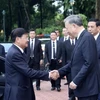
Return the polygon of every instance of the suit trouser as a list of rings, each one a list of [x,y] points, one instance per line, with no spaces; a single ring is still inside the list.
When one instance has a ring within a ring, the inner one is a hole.
[[[84,97],[78,97],[78,100],[97,100],[98,96],[99,95],[92,95],[94,96]]]
[[[54,87],[60,88],[61,87],[60,82],[61,84],[61,78],[58,78],[56,81],[51,79],[51,86]],[[50,70],[54,70],[58,68],[55,67],[58,67],[57,61],[55,60],[51,60],[50,66]]]
[[[69,88],[69,85],[71,81],[71,73],[69,73],[66,75],[68,83],[68,88],[69,92],[68,90],[69,96],[71,98],[73,99],[71,100],[75,100],[75,96],[73,90]]]
[[[30,58],[29,63],[29,67],[34,69],[35,70],[40,70],[40,64],[35,62],[34,58]],[[40,79],[36,79],[36,87],[40,87]]]

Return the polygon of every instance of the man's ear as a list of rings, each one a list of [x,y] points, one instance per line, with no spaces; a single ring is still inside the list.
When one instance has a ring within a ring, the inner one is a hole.
[[[15,41],[18,43],[19,43],[19,41],[20,37],[16,37]]]

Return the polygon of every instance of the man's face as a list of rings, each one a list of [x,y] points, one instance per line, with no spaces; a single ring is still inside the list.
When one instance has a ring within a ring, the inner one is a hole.
[[[63,28],[62,33],[65,37],[66,36],[68,35],[67,29],[65,28]]]
[[[88,29],[87,27],[88,32],[89,32],[94,35],[96,35],[98,32],[98,27],[96,26],[96,22],[88,22]]]
[[[60,36],[60,34],[58,30],[54,31],[57,33],[57,36]]]
[[[35,31],[30,31],[29,36],[31,39],[35,38],[36,34]]]
[[[76,32],[76,29],[75,24],[73,24],[65,23],[65,26],[69,35],[73,37],[76,37],[76,33],[75,35]]]
[[[23,49],[27,47],[28,45],[28,34],[24,34],[24,35],[21,36],[23,37],[17,37],[16,39],[19,46]]]
[[[57,37],[56,33],[52,32],[50,35],[51,40],[56,40],[57,38]]]

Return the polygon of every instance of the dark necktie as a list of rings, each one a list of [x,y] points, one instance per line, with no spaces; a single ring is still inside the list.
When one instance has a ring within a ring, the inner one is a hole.
[[[55,59],[56,58],[55,49],[55,42],[53,42],[53,58]]]
[[[33,50],[34,52],[33,45],[33,38],[32,40],[30,48],[31,51],[30,56],[31,57],[35,56],[34,55]]]
[[[72,45],[74,45],[74,40],[72,38]]]

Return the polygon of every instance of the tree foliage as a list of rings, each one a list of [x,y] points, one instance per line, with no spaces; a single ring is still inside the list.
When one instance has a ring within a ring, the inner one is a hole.
[[[4,29],[3,28],[2,22],[3,24],[3,18],[2,11],[5,10],[6,12],[6,39],[7,37],[7,40],[10,35],[11,30],[16,27],[22,27],[28,30],[31,28],[37,29],[37,27],[39,31],[38,32],[48,33],[53,30],[55,29],[59,29],[61,30],[64,25],[63,24],[63,19],[68,16],[68,9],[70,9],[73,7],[70,4],[70,0],[0,0],[0,13],[1,11],[0,18],[0,30]],[[75,0],[75,2],[73,6],[74,14],[76,14],[80,13],[85,15],[86,17],[87,15],[87,19],[91,17],[94,17],[96,13],[96,17],[99,18],[99,12],[100,12],[98,7],[99,7],[98,4],[99,0]],[[59,13],[59,8],[62,6],[64,6],[64,13]],[[56,1],[60,1],[61,2],[57,5],[59,6],[51,5]],[[33,7],[35,6],[33,5],[37,4],[37,7]],[[98,9],[95,10],[95,7],[98,8]],[[96,7],[95,5],[96,3]],[[37,11],[36,9],[37,8]]]

